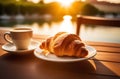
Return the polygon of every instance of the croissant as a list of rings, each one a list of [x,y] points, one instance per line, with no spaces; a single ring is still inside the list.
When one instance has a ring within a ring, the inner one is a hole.
[[[51,53],[55,54],[57,56],[68,56],[79,57],[83,57],[87,56],[88,52],[89,51],[85,48],[85,44],[81,41],[80,37],[74,34],[70,34],[65,32],[60,32],[55,35],[55,36],[47,38],[44,42],[41,43],[40,48],[48,51]]]

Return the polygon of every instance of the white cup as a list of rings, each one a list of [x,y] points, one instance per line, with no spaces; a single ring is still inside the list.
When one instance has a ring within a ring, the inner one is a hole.
[[[28,28],[15,28],[11,30],[10,31],[5,33],[4,36],[4,38],[7,42],[12,43],[15,45],[17,50],[24,50],[28,49],[29,46],[31,41],[33,32],[32,29]],[[11,39],[11,40],[7,38],[9,37],[7,37],[8,35]]]

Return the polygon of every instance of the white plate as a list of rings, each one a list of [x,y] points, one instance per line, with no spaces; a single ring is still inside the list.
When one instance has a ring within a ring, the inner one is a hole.
[[[35,49],[34,54],[35,56],[43,60],[57,62],[74,62],[79,61],[86,60],[95,56],[97,52],[96,53],[96,49],[91,46],[86,46],[86,48],[88,51],[88,55],[86,57],[82,58],[68,57],[59,57],[53,54],[49,53],[47,56],[44,54],[42,49],[38,48]]]
[[[40,43],[38,41],[32,40],[30,45],[27,50],[17,50],[14,44],[12,44],[8,43],[3,45],[2,48],[4,50],[8,52],[17,53],[21,53],[28,52],[32,51],[39,46]]]

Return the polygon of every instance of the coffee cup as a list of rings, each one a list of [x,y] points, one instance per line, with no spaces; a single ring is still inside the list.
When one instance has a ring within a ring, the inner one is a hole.
[[[31,28],[15,28],[11,30],[10,31],[5,33],[4,35],[4,39],[9,43],[11,43],[15,45],[17,50],[24,50],[28,49],[29,46],[31,42],[33,32]],[[7,38],[9,37],[12,39]]]

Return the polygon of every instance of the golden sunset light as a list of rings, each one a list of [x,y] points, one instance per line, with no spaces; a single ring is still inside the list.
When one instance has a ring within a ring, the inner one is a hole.
[[[34,3],[37,3],[41,0],[27,0]]]
[[[59,2],[62,6],[66,6],[67,7],[71,5],[71,3],[72,3],[76,0],[44,0],[45,3],[54,2]],[[27,1],[31,1],[35,3],[37,3],[41,0],[29,0]]]
[[[55,0],[60,3],[62,3],[60,4],[67,7],[71,5],[72,2],[73,4],[74,0]]]
[[[41,0],[33,0],[34,3],[37,3]]]

